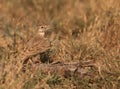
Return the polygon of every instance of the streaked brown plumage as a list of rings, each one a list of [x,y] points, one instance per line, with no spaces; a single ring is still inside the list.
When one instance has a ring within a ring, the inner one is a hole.
[[[28,62],[29,58],[30,57],[34,56],[43,52],[44,52],[50,48],[50,43],[48,39],[46,38],[45,37],[45,30],[46,32],[49,28],[49,26],[40,26],[38,31],[34,37],[29,40],[26,44],[22,53],[21,59],[24,65],[25,64]]]

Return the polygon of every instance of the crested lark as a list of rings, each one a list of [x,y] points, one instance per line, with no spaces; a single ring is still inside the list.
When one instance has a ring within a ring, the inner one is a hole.
[[[22,57],[21,59],[23,63],[23,64],[27,64],[27,63],[29,60],[29,58],[36,55],[46,51],[50,48],[50,44],[49,40],[45,37],[45,32],[51,27],[47,26],[40,26],[37,33],[36,34],[36,35],[27,42],[22,53]]]

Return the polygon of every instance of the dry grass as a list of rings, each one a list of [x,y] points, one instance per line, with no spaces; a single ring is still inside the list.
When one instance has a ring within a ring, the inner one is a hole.
[[[10,0],[1,0],[0,3],[0,89],[69,89],[119,89],[120,85],[120,0]],[[41,71],[28,69],[25,73],[21,72],[22,65],[20,62],[21,60],[19,56],[23,49],[27,41],[36,34],[36,30],[39,25],[50,25],[54,28],[50,29],[54,32],[51,36],[50,40],[52,45],[51,46],[50,60],[55,61],[59,60],[65,62],[70,62],[79,60],[80,62],[89,60],[93,61],[96,68],[90,68],[90,75],[85,75],[82,79],[76,76],[72,76],[69,78],[65,78],[62,76],[57,74],[51,75],[52,74],[47,75]]]

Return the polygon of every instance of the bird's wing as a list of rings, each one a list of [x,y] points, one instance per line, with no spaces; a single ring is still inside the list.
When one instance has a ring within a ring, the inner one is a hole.
[[[35,37],[29,41],[26,45],[25,49],[24,50],[24,55],[29,56],[35,55],[39,53],[41,53],[49,49],[50,48],[50,44],[48,40],[47,39],[42,37],[37,36]]]

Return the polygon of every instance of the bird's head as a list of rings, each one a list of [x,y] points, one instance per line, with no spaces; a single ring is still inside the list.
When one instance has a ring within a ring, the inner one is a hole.
[[[39,26],[38,33],[40,35],[44,37],[47,30],[50,29],[50,26],[45,25],[43,26]]]

